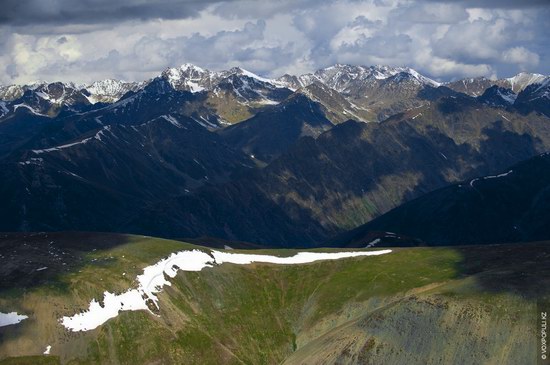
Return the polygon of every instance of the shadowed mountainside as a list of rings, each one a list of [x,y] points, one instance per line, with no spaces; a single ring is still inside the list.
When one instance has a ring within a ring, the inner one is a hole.
[[[376,232],[388,232],[417,238],[429,245],[485,244],[494,243],[544,240],[550,238],[550,155],[545,154],[520,163],[504,170],[499,174],[477,178],[437,190],[400,206],[362,226],[329,240],[327,244],[342,247],[360,247],[368,244]],[[396,245],[416,245],[421,243],[404,240]]]
[[[135,220],[126,226],[124,230],[179,237],[191,237],[205,235],[269,244],[301,246],[321,241],[339,232],[356,227],[392,209],[405,202],[453,182],[499,172],[506,167],[550,149],[550,124],[548,118],[532,113],[526,116],[515,112],[482,104],[471,98],[450,97],[393,117],[379,124],[348,121],[332,128],[315,139],[306,137],[262,170],[253,172],[229,183],[201,188],[194,193],[142,210]],[[239,201],[239,210],[233,207]],[[268,211],[270,219],[264,219]]]

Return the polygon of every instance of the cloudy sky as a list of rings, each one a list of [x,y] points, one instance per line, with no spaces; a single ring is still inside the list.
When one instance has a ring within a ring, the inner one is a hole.
[[[239,66],[265,76],[279,76],[285,73],[304,73],[336,63],[402,65],[409,66],[432,78],[445,81],[465,77],[508,77],[520,71],[526,71],[550,74],[550,0],[222,0],[3,0],[0,15],[0,84],[25,83],[36,80],[88,82],[106,78],[118,78],[131,81],[151,78],[167,67],[190,63],[216,70]]]

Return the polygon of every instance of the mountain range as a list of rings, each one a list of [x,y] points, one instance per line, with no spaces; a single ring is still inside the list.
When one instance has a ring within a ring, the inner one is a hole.
[[[522,364],[534,362],[539,344],[534,319],[541,304],[549,302],[550,207],[550,76],[523,73],[500,81],[478,78],[439,83],[407,67],[334,65],[308,74],[268,79],[239,68],[215,72],[185,63],[140,83],[105,80],[86,85],[59,82],[0,87],[0,365],[31,364],[410,364],[475,363]]]
[[[525,72],[508,79],[494,80],[480,78],[438,83],[407,67],[334,65],[308,74],[267,79],[240,68],[214,72],[189,64],[163,71],[158,77],[139,83],[105,80],[86,85],[41,82],[22,86],[0,86],[0,198],[5,202],[0,209],[0,231],[45,231],[76,230],[128,232],[169,237],[216,237],[221,239],[291,247],[316,245],[366,223],[410,201],[454,183],[499,173],[504,169],[550,150],[550,77]],[[405,231],[398,233],[422,240],[424,236]]]
[[[437,87],[444,86],[456,91],[472,96],[480,96],[488,88],[495,85],[512,90],[514,94],[519,93],[532,84],[543,85],[548,82],[548,77],[540,74],[521,73],[511,78],[492,80],[481,77],[444,83],[440,83],[422,75],[413,69],[404,67],[372,66],[368,67],[337,64],[312,73],[295,76],[286,74],[276,79],[264,78],[238,67],[223,71],[210,71],[191,64],[185,64],[179,67],[166,69],[156,78],[140,82],[127,82],[111,79],[94,82],[90,84],[36,82],[26,85],[12,85],[0,86],[0,99],[2,103],[2,113],[22,107],[33,107],[28,103],[13,103],[27,95],[22,101],[34,98],[37,105],[43,103],[42,108],[30,109],[38,113],[53,115],[58,112],[60,107],[91,105],[99,103],[113,103],[123,98],[126,94],[140,91],[150,83],[160,78],[168,82],[175,91],[208,92],[208,102],[221,113],[229,107],[240,106],[241,120],[237,115],[238,111],[226,111],[229,122],[241,121],[263,105],[277,104],[289,95],[289,91],[295,91],[315,84],[322,85],[337,92],[348,100],[349,108],[379,114],[369,116],[383,120],[390,113],[415,104],[415,96],[422,87],[428,86]],[[362,119],[348,109],[349,117]],[[227,104],[229,98],[234,104],[221,106],[216,104],[223,102]]]

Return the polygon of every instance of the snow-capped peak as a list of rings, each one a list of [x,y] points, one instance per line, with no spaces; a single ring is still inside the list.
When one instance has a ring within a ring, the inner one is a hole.
[[[424,76],[412,69],[407,67],[394,67],[381,65],[377,65],[368,67],[364,66],[357,66],[341,64],[336,64],[326,68],[317,70],[314,74],[301,75],[299,80],[312,82],[316,79],[330,87],[338,91],[344,91],[349,88],[352,84],[363,83],[370,83],[376,80],[385,80],[396,77],[393,81],[399,82],[408,78],[413,80],[420,85],[428,85],[436,87],[441,84]],[[402,73],[402,77],[398,76]]]
[[[438,87],[442,84],[438,82],[422,75],[415,70],[411,68],[406,68],[407,72],[423,84],[432,85],[430,86]]]
[[[518,92],[524,89],[528,86],[532,84],[541,84],[550,78],[550,77],[541,74],[533,73],[522,72],[512,77],[506,79],[511,85],[512,90]]]
[[[193,92],[199,92],[205,89],[209,89],[212,84],[212,80],[215,73],[210,71],[188,63],[186,63],[178,67],[169,68],[164,71],[161,76],[167,80],[174,89],[179,90],[185,90]]]
[[[380,65],[375,65],[377,66],[372,66],[367,69],[367,75],[376,79],[380,80],[384,80],[402,74],[412,78],[412,79],[417,81],[421,84],[436,87],[440,86],[441,84],[421,74],[415,70],[409,67],[395,67]],[[399,81],[406,78],[402,77],[398,79]]]
[[[41,85],[34,90],[35,94],[41,98],[50,102],[54,104],[72,104],[75,98],[79,94],[80,86],[75,84],[71,82],[67,83],[57,82]]]
[[[29,89],[33,90],[37,88],[48,84],[48,82],[41,80],[35,80],[25,85],[27,89]],[[15,86],[14,84],[13,86]]]
[[[393,67],[381,65],[370,66],[366,71],[368,72],[368,76],[371,76],[379,80],[386,79],[394,76],[402,72],[408,71],[404,68],[400,67]]]
[[[93,103],[100,102],[106,102],[111,103],[117,101],[129,91],[136,91],[142,88],[147,83],[143,82],[139,83],[133,82],[126,82],[121,80],[111,79],[104,79],[106,80],[97,81],[83,88],[91,95],[87,98]]]
[[[103,79],[105,80],[96,81],[85,87],[88,91],[96,93],[108,94],[112,94],[118,91],[122,86],[125,82],[120,80],[112,79]]]
[[[184,72],[187,71],[187,72],[191,72],[204,73],[208,71],[200,67],[190,63],[183,63],[178,69]]]
[[[260,76],[254,73],[239,67],[235,67],[225,71],[212,71],[187,63],[179,67],[166,69],[161,76],[165,78],[175,90],[185,90],[193,92],[199,92],[205,90],[213,90],[224,80],[233,76],[245,76],[264,83],[268,83],[276,87],[282,87],[285,86],[275,80],[268,79]]]
[[[240,67],[235,67],[229,70],[230,75],[231,74],[236,74],[246,76],[263,82],[270,83],[274,83],[274,80],[265,78],[258,75],[254,73],[244,69]]]

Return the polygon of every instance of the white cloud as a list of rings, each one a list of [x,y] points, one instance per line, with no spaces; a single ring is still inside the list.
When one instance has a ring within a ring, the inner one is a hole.
[[[549,22],[550,8],[517,7],[496,9],[488,6],[478,6],[469,1],[373,0],[236,1],[211,1],[200,6],[184,1],[186,8],[169,15],[170,6],[155,10],[157,16],[127,17],[115,23],[112,13],[102,22],[95,13],[86,21],[33,22],[29,20],[25,26],[0,25],[0,83],[25,82],[38,79],[85,82],[110,77],[132,80],[140,80],[155,76],[165,68],[187,62],[196,63],[205,68],[221,69],[239,65],[266,76],[276,76],[286,73],[303,73],[335,63],[408,65],[431,77],[444,80],[472,76],[509,76],[521,70],[550,74]],[[58,19],[60,14],[54,9],[43,15],[32,10],[32,17]],[[87,16],[78,5],[76,21]],[[143,10],[149,7],[135,3],[133,8]]]
[[[519,66],[524,71],[529,69],[538,65],[540,59],[539,55],[535,53],[530,51],[524,47],[514,47],[510,48],[503,52],[502,57],[505,62],[515,64]]]
[[[494,16],[492,11],[491,11],[487,9],[479,8],[468,8],[466,10],[468,14],[468,20],[471,22],[478,20],[483,20],[487,21],[492,20]]]
[[[416,57],[415,62],[430,74],[434,75],[438,75],[444,79],[450,79],[485,76],[491,78],[496,77],[495,72],[491,66],[487,64],[470,64],[458,62],[451,59],[444,58],[435,56],[428,53],[426,54],[418,54]]]

